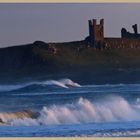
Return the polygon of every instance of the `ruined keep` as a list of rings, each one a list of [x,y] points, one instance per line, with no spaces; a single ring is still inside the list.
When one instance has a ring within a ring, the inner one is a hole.
[[[89,43],[91,47],[99,48],[103,47],[104,37],[104,19],[101,19],[99,24],[97,24],[97,20],[95,19],[91,20],[89,20]]]
[[[137,24],[133,25],[132,27],[134,31],[134,33],[132,33],[128,32],[125,28],[122,28],[121,33],[121,37],[124,38],[129,38],[136,39],[140,39],[140,34],[138,34],[137,25]]]

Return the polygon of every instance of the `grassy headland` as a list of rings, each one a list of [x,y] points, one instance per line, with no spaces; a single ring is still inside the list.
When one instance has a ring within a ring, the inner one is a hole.
[[[114,81],[114,82],[131,80],[132,81],[139,81],[140,75],[139,77],[140,67],[140,40],[133,40],[129,42],[129,40],[124,41],[115,39],[105,39],[106,44],[107,48],[99,50],[92,47],[88,47],[85,41],[81,41],[65,43],[46,43],[39,41],[34,42],[33,44],[29,44],[20,46],[16,46],[5,48],[0,48],[0,64],[1,68],[0,71],[2,75],[18,75],[22,76],[35,75],[39,75],[43,74],[60,77],[63,76],[71,77],[76,79],[80,79],[82,81],[90,81],[90,79],[97,83],[104,82]],[[121,44],[121,47],[118,45]]]

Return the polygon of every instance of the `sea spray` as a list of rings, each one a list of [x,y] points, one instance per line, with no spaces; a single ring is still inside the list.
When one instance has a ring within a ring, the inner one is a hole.
[[[53,105],[49,107],[45,106],[43,108],[39,113],[40,115],[35,119],[29,118],[23,119],[14,119],[10,122],[12,126],[13,125],[49,125],[72,124],[96,123],[109,122],[130,121],[139,121],[140,119],[140,109],[136,108],[136,106],[132,105],[129,103],[123,98],[119,96],[108,96],[102,101],[93,102],[83,98],[80,98],[76,103],[61,105]]]

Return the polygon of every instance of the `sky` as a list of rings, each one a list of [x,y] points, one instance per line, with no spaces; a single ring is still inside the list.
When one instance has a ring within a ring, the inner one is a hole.
[[[24,4],[9,4],[11,3],[4,4],[0,3],[0,47],[5,47],[9,46],[25,44],[32,43],[37,40],[40,40],[46,42],[65,42],[81,40],[88,36],[88,19],[98,19],[98,22],[102,18],[104,18],[104,23],[105,37],[121,37],[121,27],[125,27],[128,31],[133,32],[132,25],[138,23],[138,30],[140,33],[140,3],[136,3],[132,4],[128,3],[115,4],[107,3],[97,3],[99,4],[91,3],[86,4],[84,3],[71,4],[73,3],[65,4],[59,3],[51,4],[47,3],[41,4],[36,3],[28,4],[22,3]]]

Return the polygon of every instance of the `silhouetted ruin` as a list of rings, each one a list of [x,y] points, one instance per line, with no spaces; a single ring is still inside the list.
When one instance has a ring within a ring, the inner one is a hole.
[[[122,28],[121,33],[121,37],[119,38],[108,38],[104,37],[104,19],[101,19],[99,24],[97,24],[97,20],[95,19],[93,19],[88,21],[89,25],[89,35],[85,40],[88,46],[99,49],[108,49],[113,47],[118,48],[123,48],[127,47],[132,48],[138,48],[140,45],[140,34],[138,33],[137,24],[134,24],[132,27],[134,31],[134,33],[132,33],[128,32],[125,28]]]
[[[121,37],[124,38],[131,38],[135,39],[139,38],[140,40],[140,34],[138,34],[137,25],[138,24],[134,24],[132,27],[134,31],[134,33],[132,33],[128,32],[125,28],[122,28],[121,33]]]
[[[89,40],[90,46],[98,48],[101,48],[103,44],[104,38],[104,19],[102,19],[100,20],[100,24],[97,24],[97,23],[96,19],[92,19],[94,20],[89,20]]]

